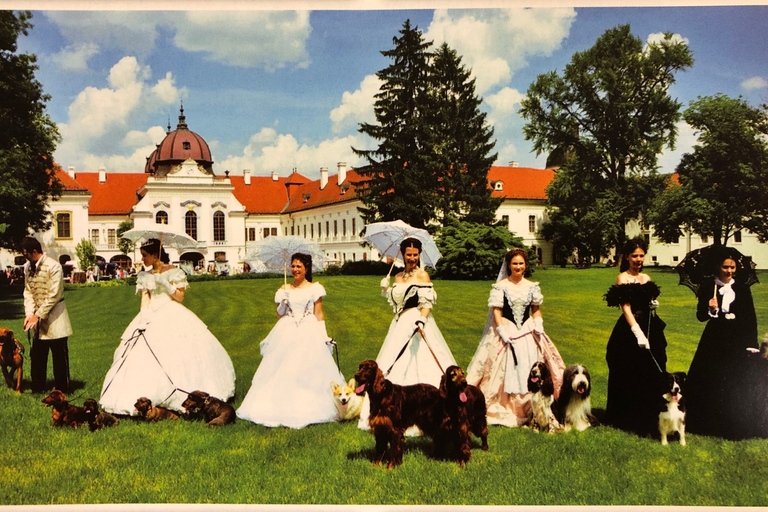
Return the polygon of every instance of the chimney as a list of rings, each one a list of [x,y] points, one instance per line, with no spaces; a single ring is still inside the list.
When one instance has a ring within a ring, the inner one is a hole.
[[[338,185],[342,185],[345,182],[346,178],[346,162],[338,162],[337,166],[338,170]]]
[[[245,169],[243,172],[244,180],[245,185],[251,185],[251,178],[250,171],[249,169]]]
[[[105,183],[106,181],[106,171],[105,167],[100,167],[98,173],[99,171],[99,183]]]
[[[273,181],[278,181],[278,175],[277,171],[272,171],[271,176]]]
[[[509,164],[510,167],[519,167],[519,162],[517,161],[510,161]]]
[[[321,167],[320,170],[320,189],[323,190],[327,184],[328,182],[328,168],[326,167]]]
[[[73,179],[75,179],[75,166],[70,165],[68,168],[67,172],[69,176]]]

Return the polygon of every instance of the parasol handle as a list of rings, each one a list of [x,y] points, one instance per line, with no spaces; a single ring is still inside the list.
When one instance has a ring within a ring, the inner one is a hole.
[[[714,289],[713,298],[716,299],[717,297],[717,283],[715,280],[714,285]]]
[[[388,280],[389,279],[392,271],[394,267],[396,260],[397,259],[393,259],[392,265],[391,266],[387,275]]]

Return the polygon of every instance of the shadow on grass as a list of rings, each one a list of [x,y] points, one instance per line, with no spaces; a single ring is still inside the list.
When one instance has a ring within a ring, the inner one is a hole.
[[[6,286],[0,287],[0,321],[7,320],[20,320],[24,318],[24,309],[23,302],[19,302],[23,295],[23,287],[14,285],[15,286]]]
[[[421,436],[423,437],[412,437],[406,438],[405,445],[403,451],[403,460],[407,457],[409,453],[418,452],[422,452],[427,459],[436,460],[442,460],[435,453],[434,444],[430,438]],[[372,463],[376,462],[375,447],[364,449],[347,453],[347,460],[367,460]],[[376,442],[371,435],[372,446]],[[387,461],[386,454],[383,460]]]

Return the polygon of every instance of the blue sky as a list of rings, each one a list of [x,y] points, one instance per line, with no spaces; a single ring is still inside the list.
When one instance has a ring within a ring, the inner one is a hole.
[[[169,117],[175,130],[182,100],[190,129],[203,136],[212,148],[215,172],[241,174],[244,168],[259,176],[276,171],[284,177],[294,169],[311,178],[318,178],[320,166],[334,170],[340,160],[351,166],[362,165],[349,148],[373,148],[377,144],[357,132],[359,122],[374,122],[372,104],[378,85],[375,73],[390,63],[380,52],[392,48],[392,41],[407,18],[437,45],[445,41],[459,53],[477,81],[477,89],[495,133],[498,166],[517,160],[521,166],[543,167],[547,155],[536,156],[522,134],[523,120],[518,116],[519,103],[538,74],[563,69],[575,52],[587,49],[608,29],[629,22],[635,35],[645,41],[669,31],[688,42],[696,63],[678,76],[671,93],[685,105],[700,96],[722,93],[735,97],[740,95],[754,106],[768,102],[768,5],[747,6],[538,8],[429,10],[79,11],[34,11],[33,30],[19,41],[20,50],[37,54],[40,68],[36,76],[52,99],[47,106],[63,137],[54,157],[63,167],[74,165],[77,171],[96,171],[101,165],[114,172],[143,172],[145,159],[164,136]],[[663,171],[671,171],[696,138],[690,128],[681,124],[677,151],[666,151],[660,160]]]

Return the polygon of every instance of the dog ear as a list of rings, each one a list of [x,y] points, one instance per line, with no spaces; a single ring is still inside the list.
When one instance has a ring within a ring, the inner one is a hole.
[[[382,371],[377,366],[376,373],[373,385],[373,389],[374,393],[379,394],[383,392],[385,384],[385,378]]]
[[[347,386],[348,386],[354,389],[355,387],[356,389],[356,381],[354,377],[348,381]]]
[[[336,390],[337,386],[338,387],[340,386],[333,381],[331,381],[330,384],[330,388],[332,392]]]

